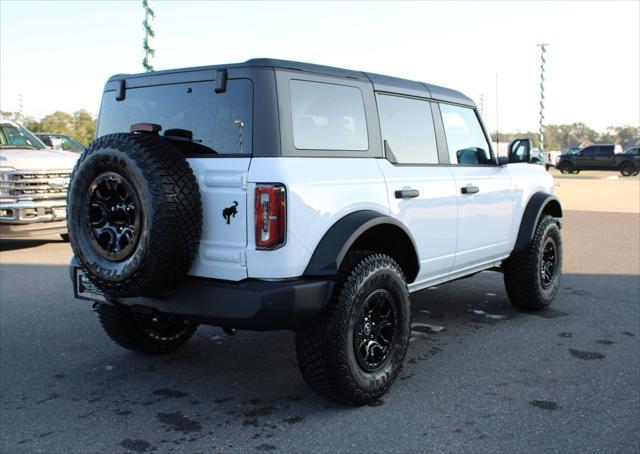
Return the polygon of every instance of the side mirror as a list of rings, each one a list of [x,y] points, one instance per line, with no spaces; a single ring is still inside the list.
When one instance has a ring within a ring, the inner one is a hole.
[[[530,156],[532,145],[531,139],[526,138],[521,139],[516,139],[511,142],[508,147],[508,163],[528,163],[530,160]]]

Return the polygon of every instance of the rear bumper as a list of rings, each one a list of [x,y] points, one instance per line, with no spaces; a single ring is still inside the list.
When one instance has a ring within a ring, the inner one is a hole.
[[[301,327],[321,311],[330,299],[333,288],[333,280],[298,279],[285,281],[266,281],[249,279],[239,282],[220,281],[212,279],[188,278],[186,282],[163,298],[136,297],[132,298],[120,298],[106,297],[109,303],[131,306],[136,310],[178,314],[190,317],[204,324],[234,328],[262,331],[286,329],[294,330]],[[70,271],[76,298],[94,301],[100,299],[80,291],[77,275],[78,265],[74,257]]]

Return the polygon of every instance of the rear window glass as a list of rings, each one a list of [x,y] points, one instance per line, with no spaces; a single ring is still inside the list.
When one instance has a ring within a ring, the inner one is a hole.
[[[165,85],[127,89],[124,101],[116,101],[114,92],[106,92],[103,97],[98,129],[98,136],[121,132],[129,132],[132,125],[138,123],[154,123],[162,126],[161,134],[170,129],[183,129],[192,132],[194,142],[203,147],[197,147],[205,152],[224,154],[252,153],[253,87],[249,79],[228,80],[226,93],[215,93],[215,81]]]
[[[362,94],[358,88],[340,85],[295,80],[291,80],[289,84],[292,116],[294,145],[297,149],[310,150],[341,150],[364,151],[368,150],[368,140],[364,104]]]

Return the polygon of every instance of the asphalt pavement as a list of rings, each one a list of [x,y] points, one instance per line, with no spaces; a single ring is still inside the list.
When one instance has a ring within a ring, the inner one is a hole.
[[[521,313],[508,303],[500,274],[488,272],[412,295],[414,334],[402,373],[388,394],[373,405],[357,408],[340,406],[321,399],[306,387],[297,369],[292,332],[255,333],[242,331],[230,338],[218,328],[202,327],[185,347],[169,356],[145,357],[119,348],[103,332],[89,303],[73,299],[67,267],[72,251],[62,242],[0,242],[0,453],[184,452],[338,452],[535,453],[640,452],[640,216],[632,203],[640,185],[637,179],[618,181],[618,195],[632,201],[614,213],[599,205],[572,200],[577,192],[569,179],[558,179],[560,197],[565,205],[564,231],[565,261],[561,288],[553,307],[541,313]]]

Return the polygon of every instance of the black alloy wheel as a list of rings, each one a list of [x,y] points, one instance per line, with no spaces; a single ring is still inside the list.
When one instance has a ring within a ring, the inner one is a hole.
[[[105,294],[118,297],[156,296],[164,294],[182,283],[188,274],[199,247],[202,228],[202,207],[198,183],[184,155],[167,139],[150,135],[117,133],[102,136],[93,141],[77,162],[71,178],[67,200],[67,223],[71,246],[79,265],[93,284]]]
[[[360,368],[367,372],[373,372],[382,368],[390,358],[393,347],[393,336],[395,328],[396,313],[392,295],[387,290],[378,289],[367,296],[359,310],[355,320],[353,340],[355,357]]]
[[[542,249],[541,254],[542,256],[540,262],[540,281],[543,288],[548,289],[553,283],[557,266],[557,260],[556,245],[554,240],[552,237],[548,237]]]
[[[174,314],[157,314],[153,315],[137,313],[131,313],[141,330],[150,338],[156,341],[165,343],[174,341],[178,339],[191,329],[192,323],[188,318]]]
[[[198,323],[182,315],[166,313],[145,314],[133,311],[131,307],[118,304],[102,304],[96,303],[95,308],[102,326],[109,337],[122,347],[134,351],[145,354],[161,354],[173,352],[183,345],[191,338],[198,328]]]
[[[408,348],[410,335],[410,300],[405,276],[397,262],[391,257],[382,253],[355,250],[348,253],[343,261],[337,274],[331,299],[319,315],[296,333],[296,351],[299,366],[305,381],[310,387],[328,399],[352,405],[360,405],[375,402],[388,390],[399,373]]]
[[[548,307],[554,300],[559,288],[561,279],[563,258],[563,248],[559,222],[554,217],[545,214],[537,225],[533,238],[526,249],[512,254],[502,265],[504,272],[504,283],[510,302],[521,309],[528,310],[539,310]]]
[[[125,177],[114,172],[104,172],[96,177],[90,186],[87,196],[87,204],[89,228],[92,234],[91,242],[96,252],[105,259],[112,261],[119,261],[129,256],[136,246],[140,235],[141,225],[141,209],[138,195],[133,186]]]

